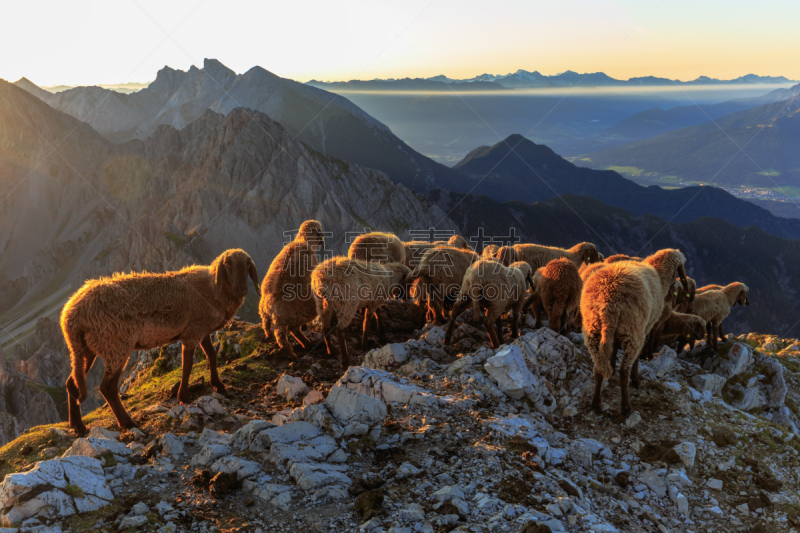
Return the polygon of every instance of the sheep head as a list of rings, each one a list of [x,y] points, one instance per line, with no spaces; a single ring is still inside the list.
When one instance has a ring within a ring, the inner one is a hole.
[[[691,314],[693,310],[693,306],[696,293],[696,282],[692,277],[687,277],[687,280],[689,288],[689,292],[682,292],[678,303],[681,305],[685,304],[683,312]]]
[[[685,262],[685,257],[678,249],[663,249],[648,257],[643,261],[658,271],[663,283],[667,283],[671,286],[670,280],[674,280],[675,278],[679,278],[685,292],[689,292],[689,288],[686,271],[684,266]]]
[[[583,242],[573,247],[570,251],[573,253],[578,253],[584,263],[588,264],[600,262],[600,255],[593,243]]]
[[[515,262],[516,262],[517,256],[516,250],[511,246],[503,246],[498,249],[495,256],[498,262],[499,262],[505,266],[508,266]]]
[[[214,273],[215,279],[215,298],[219,299],[222,295],[223,288],[227,285],[236,296],[240,298],[244,298],[248,291],[247,280],[248,276],[253,282],[255,286],[257,294],[260,294],[260,287],[257,270],[253,261],[247,253],[240,249],[231,249],[223,253],[212,263],[211,268]]]
[[[450,237],[448,244],[456,248],[472,250],[474,251],[472,247],[469,245],[464,237],[456,234]]]
[[[309,243],[311,245],[320,246],[324,244],[324,237],[322,231],[322,227],[320,222],[315,220],[307,220],[301,224],[295,240]]]
[[[749,292],[749,288],[743,283],[737,282],[736,284],[739,290],[739,293],[736,299],[736,303],[737,303],[743,306],[750,305],[748,296]]]
[[[531,267],[527,262],[522,261],[518,261],[511,264],[509,268],[515,268],[519,270],[523,275],[526,283],[535,291],[535,287],[533,279],[534,273]]]
[[[665,298],[665,303],[669,303],[673,308],[677,307],[681,296],[684,292],[683,293],[681,282],[676,279],[672,284],[668,293]]]
[[[401,299],[405,299],[406,295],[411,294],[411,287],[416,277],[412,275],[412,270],[407,266],[401,263],[388,263],[382,266],[389,271],[391,278],[390,286],[393,292],[392,296],[395,296]]]

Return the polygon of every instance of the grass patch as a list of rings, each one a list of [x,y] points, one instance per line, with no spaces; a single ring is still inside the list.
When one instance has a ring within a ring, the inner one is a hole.
[[[73,484],[68,484],[63,490],[64,493],[75,498],[81,498],[85,497],[85,493],[82,488],[77,485]]]

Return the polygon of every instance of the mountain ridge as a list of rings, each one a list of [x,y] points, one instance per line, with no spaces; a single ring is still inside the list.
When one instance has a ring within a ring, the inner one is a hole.
[[[794,148],[800,129],[800,94],[786,100],[763,104],[752,108],[727,114],[714,121],[666,132],[654,137],[588,154],[593,167],[612,165],[636,167],[647,171],[676,176],[685,181],[706,182],[713,179],[715,184],[730,186],[751,186],[768,187],[800,185],[800,156]]]
[[[666,191],[657,186],[643,187],[610,170],[596,170],[577,166],[559,156],[546,146],[537,144],[517,134],[489,147],[480,147],[472,151],[460,162],[453,167],[472,179],[458,189],[488,196],[499,202],[514,200],[526,202],[546,201],[555,196],[566,194],[590,196],[609,205],[622,208],[638,216],[650,214],[682,223],[704,216],[718,217],[741,228],[756,225],[766,232],[781,237],[795,239],[800,238],[800,220],[776,217],[765,209],[715,187],[688,187]]]
[[[307,85],[283,78],[257,66],[242,74],[237,74],[217,60],[206,59],[202,70],[193,65],[187,72],[164,67],[148,87],[128,95],[99,87],[80,87],[53,94],[35,91],[35,95],[53,107],[88,123],[106,137],[117,143],[136,138],[143,139],[149,136],[159,124],[169,124],[180,129],[208,109],[225,114],[237,107],[246,107],[266,113],[311,148],[338,158],[386,172],[396,181],[418,191],[423,191],[432,186],[450,186],[459,179],[452,170],[418,153],[393,134],[389,128],[372,117],[344,97]],[[29,84],[21,83],[23,89],[32,89]]]

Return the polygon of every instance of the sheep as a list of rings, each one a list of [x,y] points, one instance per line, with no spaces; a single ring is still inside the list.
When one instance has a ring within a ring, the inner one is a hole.
[[[585,242],[576,245],[569,249],[565,249],[534,244],[518,244],[513,247],[516,253],[514,261],[524,261],[528,263],[534,271],[544,266],[551,260],[565,257],[572,261],[578,268],[583,263],[594,263],[599,262],[599,253],[594,244]]]
[[[593,263],[589,264],[583,264],[579,269],[579,274],[583,283],[592,275],[605,266],[605,263]]]
[[[539,269],[534,273],[532,278],[534,293],[525,302],[525,309],[531,303],[536,323],[535,328],[541,327],[540,321],[541,311],[545,311],[549,318],[549,328],[560,334],[562,326],[568,327],[568,319],[575,317],[576,311],[580,306],[580,297],[583,282],[576,266],[572,261],[565,257],[550,261],[547,265]]]
[[[665,322],[662,329],[660,343],[669,346],[673,346],[677,342],[675,347],[678,352],[681,352],[686,343],[689,343],[690,349],[694,348],[695,341],[703,338],[706,333],[706,321],[695,315],[673,311]],[[680,339],[686,339],[682,343]]]
[[[457,248],[475,251],[467,242],[465,238],[459,235],[452,235],[448,241],[435,241],[431,242],[425,241],[407,241],[403,243],[405,254],[405,264],[412,269],[419,265],[420,260],[426,251],[441,245],[448,245]]]
[[[347,257],[351,259],[355,259],[363,261],[376,261],[380,263],[405,263],[405,250],[404,243],[395,235],[390,233],[373,232],[360,235],[354,239],[349,248]]]
[[[447,244],[453,247],[457,248],[470,250],[475,251],[473,247],[469,245],[465,238],[460,235],[453,235],[447,242]]]
[[[695,294],[697,295],[713,290],[719,290],[723,289],[723,286],[714,284],[710,284],[703,287],[697,288]]]
[[[115,274],[111,276],[87,281],[66,303],[61,314],[60,324],[71,355],[72,372],[65,384],[68,394],[69,427],[82,437],[87,431],[81,416],[79,404],[86,400],[88,394],[85,377],[98,354],[104,365],[104,373],[99,389],[114,414],[121,429],[136,427],[119,398],[118,384],[123,369],[132,351],[150,349],[177,341],[182,341],[182,375],[177,398],[183,403],[189,403],[189,379],[196,348],[200,346],[208,359],[211,384],[218,393],[225,393],[225,388],[217,373],[216,354],[210,334],[230,324],[248,292],[247,277],[251,278],[258,293],[259,284],[256,266],[248,254],[239,248],[223,252],[210,266],[190,266],[176,272]]]
[[[624,254],[616,254],[604,259],[604,263],[610,264],[622,261],[629,261],[640,262],[643,260],[641,257],[631,256]]]
[[[620,365],[621,401],[621,412],[625,415],[630,413],[629,383],[635,387],[639,386],[638,365],[631,376],[631,369],[641,353],[647,335],[661,316],[665,301],[675,278],[679,276],[686,289],[685,257],[679,250],[667,249],[648,257],[640,263],[628,261],[606,265],[589,277],[583,287],[581,298],[581,309],[584,339],[594,362],[595,385],[592,406],[596,411],[601,409],[601,391],[603,380],[613,376],[612,359],[618,346],[625,345]]]
[[[750,290],[744,283],[734,282],[718,290],[707,290],[696,295],[692,313],[706,320],[707,344],[714,349],[718,348],[718,339],[721,335],[720,323],[730,314],[730,310],[735,304],[750,305],[748,295]]]
[[[693,306],[694,299],[696,295],[696,282],[692,277],[687,277],[689,291],[681,291],[678,296],[676,304],[676,310],[681,313],[691,313]]]
[[[532,271],[526,262],[516,262],[507,267],[491,259],[481,259],[470,267],[464,277],[454,306],[451,312],[444,343],[450,345],[456,317],[469,305],[477,303],[482,309],[486,309],[484,324],[493,349],[498,348],[503,340],[502,326],[500,317],[509,310],[513,311],[512,328],[512,339],[519,336],[518,322],[525,299],[527,285],[532,285]],[[496,333],[492,328],[493,323]]]
[[[445,298],[454,298],[457,294],[463,279],[469,267],[481,258],[472,250],[459,249],[448,246],[438,246],[425,252],[420,264],[414,270],[409,279],[415,283],[418,291],[427,296],[428,320],[435,323],[447,320],[444,311]]]
[[[509,266],[513,263],[517,261],[517,253],[516,249],[512,246],[501,246],[495,253],[495,259],[499,262],[505,266]]]
[[[325,243],[320,222],[311,219],[302,224],[295,239],[284,247],[272,262],[262,282],[259,310],[265,335],[269,338],[274,327],[276,340],[280,349],[293,359],[295,355],[287,334],[291,333],[303,349],[310,349],[311,343],[299,329],[316,318],[316,306],[311,296],[310,285],[311,272],[318,263],[317,255],[313,247]]]
[[[333,318],[337,319],[336,330],[342,368],[346,369],[348,365],[348,354],[345,331],[359,310],[366,309],[360,346],[365,348],[373,314],[377,321],[379,335],[382,343],[387,342],[382,320],[377,310],[396,290],[403,288],[411,271],[405,264],[394,262],[381,264],[343,257],[334,257],[319,264],[311,274],[311,288],[317,311],[322,323],[322,330],[328,355],[335,354],[329,340]]]
[[[676,307],[678,296],[684,292],[681,281],[674,280],[664,300],[661,315],[648,333],[640,358],[648,360],[652,359],[654,354],[660,346],[659,341],[661,337],[664,324]]]
[[[481,253],[481,257],[490,259],[496,257],[496,254],[499,248],[496,244],[489,244],[484,247]]]

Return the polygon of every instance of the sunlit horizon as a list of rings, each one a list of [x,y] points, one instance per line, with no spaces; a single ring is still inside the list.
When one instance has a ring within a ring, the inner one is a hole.
[[[258,65],[280,76],[304,82],[310,80],[337,81],[444,76],[461,79],[483,74],[506,74],[522,69],[552,75],[569,70],[581,73],[603,72],[616,79],[650,76],[691,81],[700,76],[729,80],[748,74],[800,79],[800,44],[794,24],[800,5],[786,0],[765,1],[757,10],[747,9],[743,2],[638,1],[634,0],[570,0],[556,4],[505,0],[495,2],[410,0],[401,4],[352,0],[336,3],[314,1],[293,3],[205,0],[162,3],[151,0],[111,3],[86,0],[76,3],[17,3],[2,8],[6,24],[0,42],[8,52],[0,68],[0,77],[12,82],[24,77],[41,86],[149,83],[164,66],[187,71],[193,64],[202,69],[203,58],[215,58],[240,74]]]

